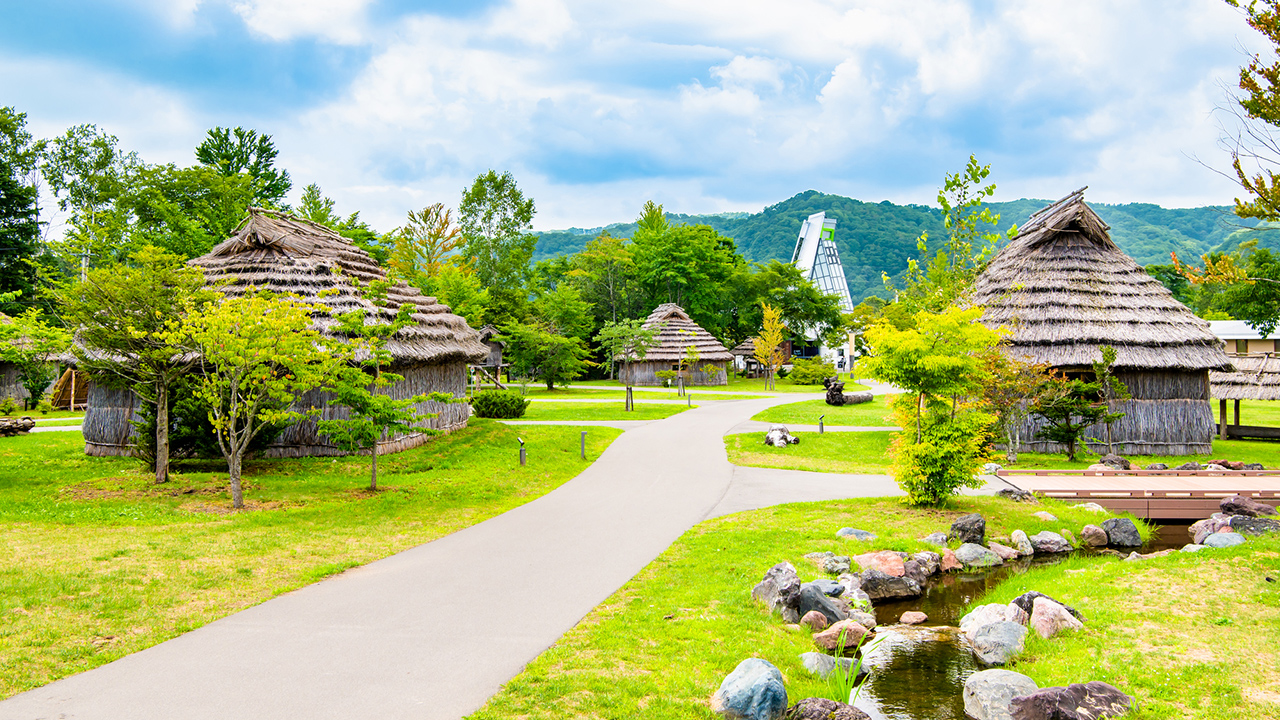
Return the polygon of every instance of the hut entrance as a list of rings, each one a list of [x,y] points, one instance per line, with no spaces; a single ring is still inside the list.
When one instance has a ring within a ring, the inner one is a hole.
[[[71,410],[84,409],[87,405],[90,381],[86,374],[72,369],[67,369],[54,384],[50,391],[50,402],[53,409]]]

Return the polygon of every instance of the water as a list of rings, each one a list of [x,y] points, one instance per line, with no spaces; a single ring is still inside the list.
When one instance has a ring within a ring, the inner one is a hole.
[[[1012,575],[1026,572],[1030,567],[1061,562],[1067,555],[1021,559],[981,573],[951,573],[931,578],[925,594],[916,599],[876,603],[876,615],[884,624],[876,631],[879,643],[864,661],[871,674],[855,704],[874,720],[964,720],[963,687],[968,676],[982,669],[961,637],[957,627],[967,605],[979,600],[989,591]],[[1139,550],[1143,553],[1181,547],[1190,541],[1186,525],[1161,526],[1149,543]],[[902,613],[911,610],[925,612],[929,618],[924,625],[911,627],[894,624]]]

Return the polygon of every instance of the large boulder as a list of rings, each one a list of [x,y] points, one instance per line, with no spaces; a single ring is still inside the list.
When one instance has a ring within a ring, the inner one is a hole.
[[[1106,547],[1109,543],[1109,537],[1106,531],[1098,525],[1088,524],[1082,528],[1081,537],[1085,545],[1092,547]]]
[[[1015,560],[1020,557],[1019,551],[1013,548],[991,540],[988,544],[990,551],[999,556],[1002,561],[1006,561]]]
[[[922,569],[927,575],[931,576],[939,573],[941,568],[941,554],[930,551],[923,551],[912,554],[911,559],[918,563]]]
[[[1014,697],[1010,702],[1010,714],[1014,720],[1096,720],[1102,718],[1112,718],[1126,714],[1130,709],[1132,698],[1111,685],[1097,681],[1042,689],[1023,695]]]
[[[1031,544],[1036,554],[1048,554],[1070,552],[1074,549],[1072,545],[1058,533],[1046,530],[1035,534],[1029,538]]]
[[[740,663],[723,681],[711,699],[711,709],[729,720],[779,720],[787,709],[787,697],[781,673],[773,664],[758,658],[748,658]]]
[[[971,643],[981,628],[994,623],[1008,621],[1015,621],[1015,617],[1011,613],[1010,606],[997,603],[991,603],[977,606],[961,618],[959,625],[961,631]]]
[[[1108,454],[1101,457],[1097,462],[1113,469],[1120,470],[1131,470],[1131,462],[1120,456],[1113,454]]]
[[[853,557],[852,560],[863,570],[875,569],[887,575],[899,577],[905,575],[905,569],[904,558],[895,551],[885,551],[867,553]]]
[[[838,621],[821,632],[815,633],[812,637],[815,646],[822,650],[839,654],[852,654],[854,651],[871,632],[862,624],[852,619]]]
[[[947,572],[962,569],[962,565],[956,557],[955,553],[950,549],[945,547],[941,549],[940,572]]]
[[[811,612],[818,612],[826,617],[828,625],[848,618],[848,613],[844,610],[826,594],[816,586],[807,583],[800,590],[798,612],[802,618]]]
[[[1024,530],[1017,529],[1012,532],[1010,538],[1014,548],[1018,551],[1021,556],[1030,556],[1034,554],[1035,550]]]
[[[846,586],[839,581],[826,578],[823,578],[808,582],[803,584],[802,591],[804,586],[813,586],[826,595],[834,598],[839,597],[846,592]]]
[[[1078,630],[1083,628],[1083,623],[1075,617],[1062,605],[1044,596],[1033,599],[1033,609],[1030,615],[1029,623],[1043,638],[1049,638],[1065,630]]]
[[[1082,614],[1072,607],[1051,597],[1037,591],[1029,591],[1019,596],[1013,600],[1011,604],[1015,605],[1023,610],[1029,617],[1034,610],[1034,603],[1037,598],[1044,598],[1050,600],[1066,609],[1071,615],[1078,619],[1083,620]]]
[[[1236,515],[1252,517],[1267,516],[1273,516],[1277,514],[1276,509],[1270,505],[1256,501],[1250,497],[1239,494],[1224,498],[1220,502],[1221,512],[1227,515]]]
[[[837,536],[843,538],[851,538],[860,541],[870,541],[876,539],[876,535],[867,531],[850,527],[845,527],[837,531]]]
[[[1139,547],[1143,544],[1139,531],[1131,519],[1127,518],[1110,518],[1102,522],[1102,528],[1107,534],[1109,545],[1117,547]]]
[[[1013,720],[1009,710],[1010,701],[1014,697],[1030,693],[1039,689],[1037,684],[1029,677],[1012,671],[1001,669],[988,669],[972,674],[966,679],[964,687],[964,709],[967,715],[977,720]]]
[[[829,626],[830,622],[824,614],[816,610],[806,612],[800,619],[799,625],[808,629],[812,632],[823,631]]]
[[[773,425],[765,435],[763,444],[779,448],[784,448],[791,444],[798,444],[801,440],[789,432],[788,428],[782,425]]]
[[[1197,544],[1201,544],[1207,536],[1224,528],[1229,528],[1232,516],[1228,516],[1222,513],[1214,513],[1211,517],[1195,522],[1190,526],[1189,531],[1193,538],[1193,542]]]
[[[923,594],[923,587],[915,580],[911,578],[890,576],[876,569],[870,569],[861,573],[862,579],[861,589],[866,593],[872,601],[879,600],[917,597]]]
[[[825,698],[810,697],[800,701],[787,710],[784,716],[785,720],[870,720],[870,716],[861,710],[848,704]]]
[[[1237,515],[1230,518],[1230,528],[1236,532],[1249,535],[1262,535],[1267,533],[1280,532],[1280,521],[1272,518],[1256,517]]]
[[[795,568],[788,562],[783,561],[777,564],[766,572],[762,581],[755,586],[752,591],[752,598],[761,603],[772,612],[781,612],[783,607],[790,606],[798,608],[799,598],[802,584],[797,576]]]
[[[963,543],[972,543],[980,545],[984,543],[986,523],[984,518],[978,512],[958,518],[952,523],[949,536]]]
[[[944,547],[947,545],[948,539],[946,534],[941,532],[935,532],[919,539],[923,542],[940,547]]]
[[[964,543],[955,551],[957,559],[967,568],[978,568],[989,567],[1003,564],[1001,557],[994,552],[980,545],[972,543]]]
[[[986,665],[1004,665],[1023,650],[1027,628],[1018,623],[1006,620],[988,624],[979,628],[971,640],[971,645],[977,658]]]
[[[1230,547],[1244,543],[1246,540],[1243,535],[1233,532],[1218,532],[1206,537],[1203,543],[1206,547],[1221,548]]]

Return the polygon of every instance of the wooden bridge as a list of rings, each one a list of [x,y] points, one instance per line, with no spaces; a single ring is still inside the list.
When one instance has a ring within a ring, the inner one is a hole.
[[[1002,470],[996,474],[1021,489],[1066,501],[1093,502],[1113,510],[1129,512],[1138,517],[1153,519],[1201,519],[1219,511],[1221,498],[1239,494],[1273,506],[1280,505],[1280,471],[1270,470],[1218,471],[1160,470]]]

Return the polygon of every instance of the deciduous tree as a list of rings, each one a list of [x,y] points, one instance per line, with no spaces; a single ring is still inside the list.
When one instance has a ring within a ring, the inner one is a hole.
[[[278,207],[292,186],[292,181],[287,170],[276,168],[275,163],[278,153],[271,136],[252,129],[215,127],[207,132],[207,136],[196,148],[195,155],[198,162],[228,176],[244,173],[253,179],[253,203],[259,206]]]

